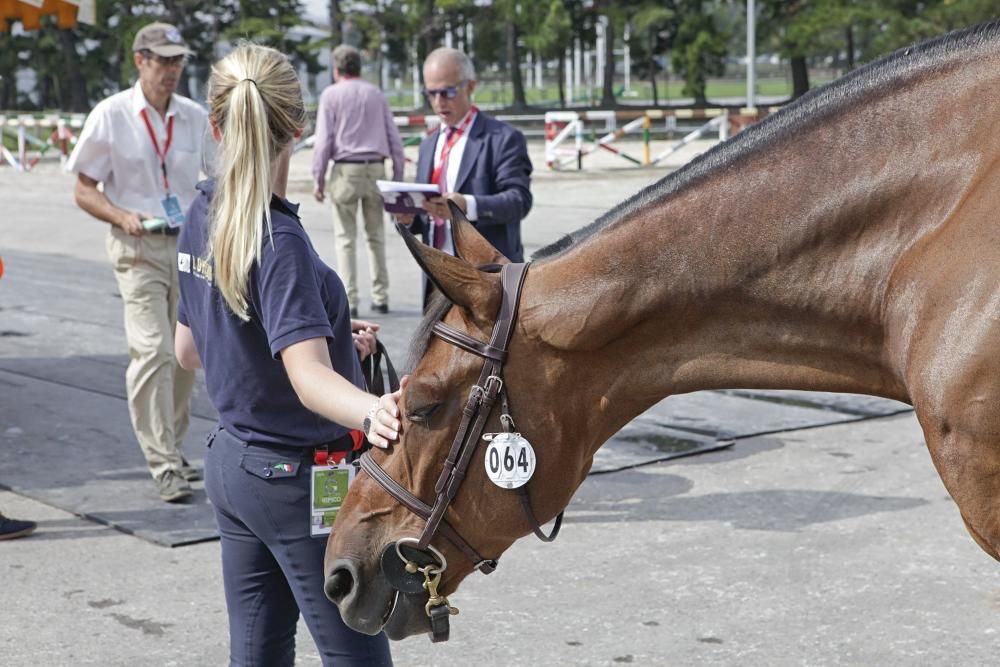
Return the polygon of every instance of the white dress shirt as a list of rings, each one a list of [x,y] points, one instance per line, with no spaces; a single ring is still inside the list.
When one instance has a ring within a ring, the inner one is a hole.
[[[478,118],[478,112],[473,115],[472,120],[453,146],[449,154],[446,176],[446,192],[455,192],[457,178],[468,137]],[[443,123],[438,132],[438,139],[436,143],[433,164],[434,168],[440,163],[442,151],[446,143],[445,136],[445,128]],[[467,204],[466,218],[471,221],[478,220],[476,199],[473,195],[464,195]],[[445,220],[445,240],[442,250],[450,254],[455,255],[450,228],[450,221]]]
[[[165,119],[149,104],[138,81],[134,87],[111,96],[100,102],[88,116],[66,167],[67,171],[83,174],[103,184],[103,191],[112,204],[126,210],[155,217],[165,217],[161,200],[167,195],[159,159],[141,112],[144,108],[162,152],[167,136],[167,121],[174,116],[171,145],[165,156],[170,193],[176,195],[185,213],[196,195],[195,185],[199,180],[199,173],[211,174],[216,144],[212,138],[206,110],[188,98],[176,94],[171,97]]]

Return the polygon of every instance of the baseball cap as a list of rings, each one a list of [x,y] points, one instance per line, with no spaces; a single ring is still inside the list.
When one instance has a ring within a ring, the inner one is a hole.
[[[180,32],[175,26],[165,23],[155,22],[142,27],[136,35],[133,44],[133,52],[144,50],[148,50],[155,54],[166,57],[171,57],[181,55],[191,55],[191,51],[184,42]]]

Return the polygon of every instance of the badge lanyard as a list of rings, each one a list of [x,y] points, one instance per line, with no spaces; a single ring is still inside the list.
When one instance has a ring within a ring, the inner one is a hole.
[[[142,108],[141,113],[153,145],[156,154],[159,159],[166,193],[169,197],[170,190],[167,172],[166,157],[171,145],[172,140],[174,116],[172,114],[167,122],[167,134],[165,143],[161,152],[161,150],[145,108]]]
[[[433,170],[431,182],[438,183],[443,169],[447,164],[449,154],[454,146],[471,124],[478,111],[477,107],[473,105],[467,113],[460,125],[454,128],[447,140],[440,157],[437,167]]]
[[[156,137],[145,108],[140,112],[144,121],[160,164],[166,195],[161,201],[165,214],[165,225],[174,228],[180,227],[185,222],[185,215],[178,198],[171,194],[169,185],[166,158],[172,142],[173,126],[175,116],[171,115],[167,121],[167,135],[162,151]]]

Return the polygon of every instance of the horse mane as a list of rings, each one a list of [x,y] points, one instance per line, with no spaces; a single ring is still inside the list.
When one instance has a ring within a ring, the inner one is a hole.
[[[411,372],[425,353],[432,334],[433,325],[442,320],[453,304],[439,291],[435,291],[434,295],[421,321],[411,339],[411,343],[405,372]]]
[[[829,84],[810,91],[778,111],[723,142],[614,207],[593,222],[536,251],[532,256],[533,261],[553,258],[616,222],[625,220],[648,207],[663,203],[667,199],[696,184],[706,177],[807,128],[818,121],[890,92],[919,74],[953,64],[957,55],[968,56],[973,51],[992,45],[1000,35],[1000,19],[974,26],[896,50],[889,55],[850,72]]]

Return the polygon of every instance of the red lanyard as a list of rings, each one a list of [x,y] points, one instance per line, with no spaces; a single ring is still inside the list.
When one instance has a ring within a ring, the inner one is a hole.
[[[476,106],[472,106],[458,127],[453,128],[442,151],[438,164],[433,171],[431,183],[438,183],[443,169],[447,163],[448,157],[453,147],[472,123],[478,110]]]
[[[140,112],[144,121],[158,158],[160,162],[164,185],[167,194],[171,193],[167,176],[166,155],[171,145],[174,116],[170,116],[167,122],[167,136],[162,152],[150,122],[145,107]]]

